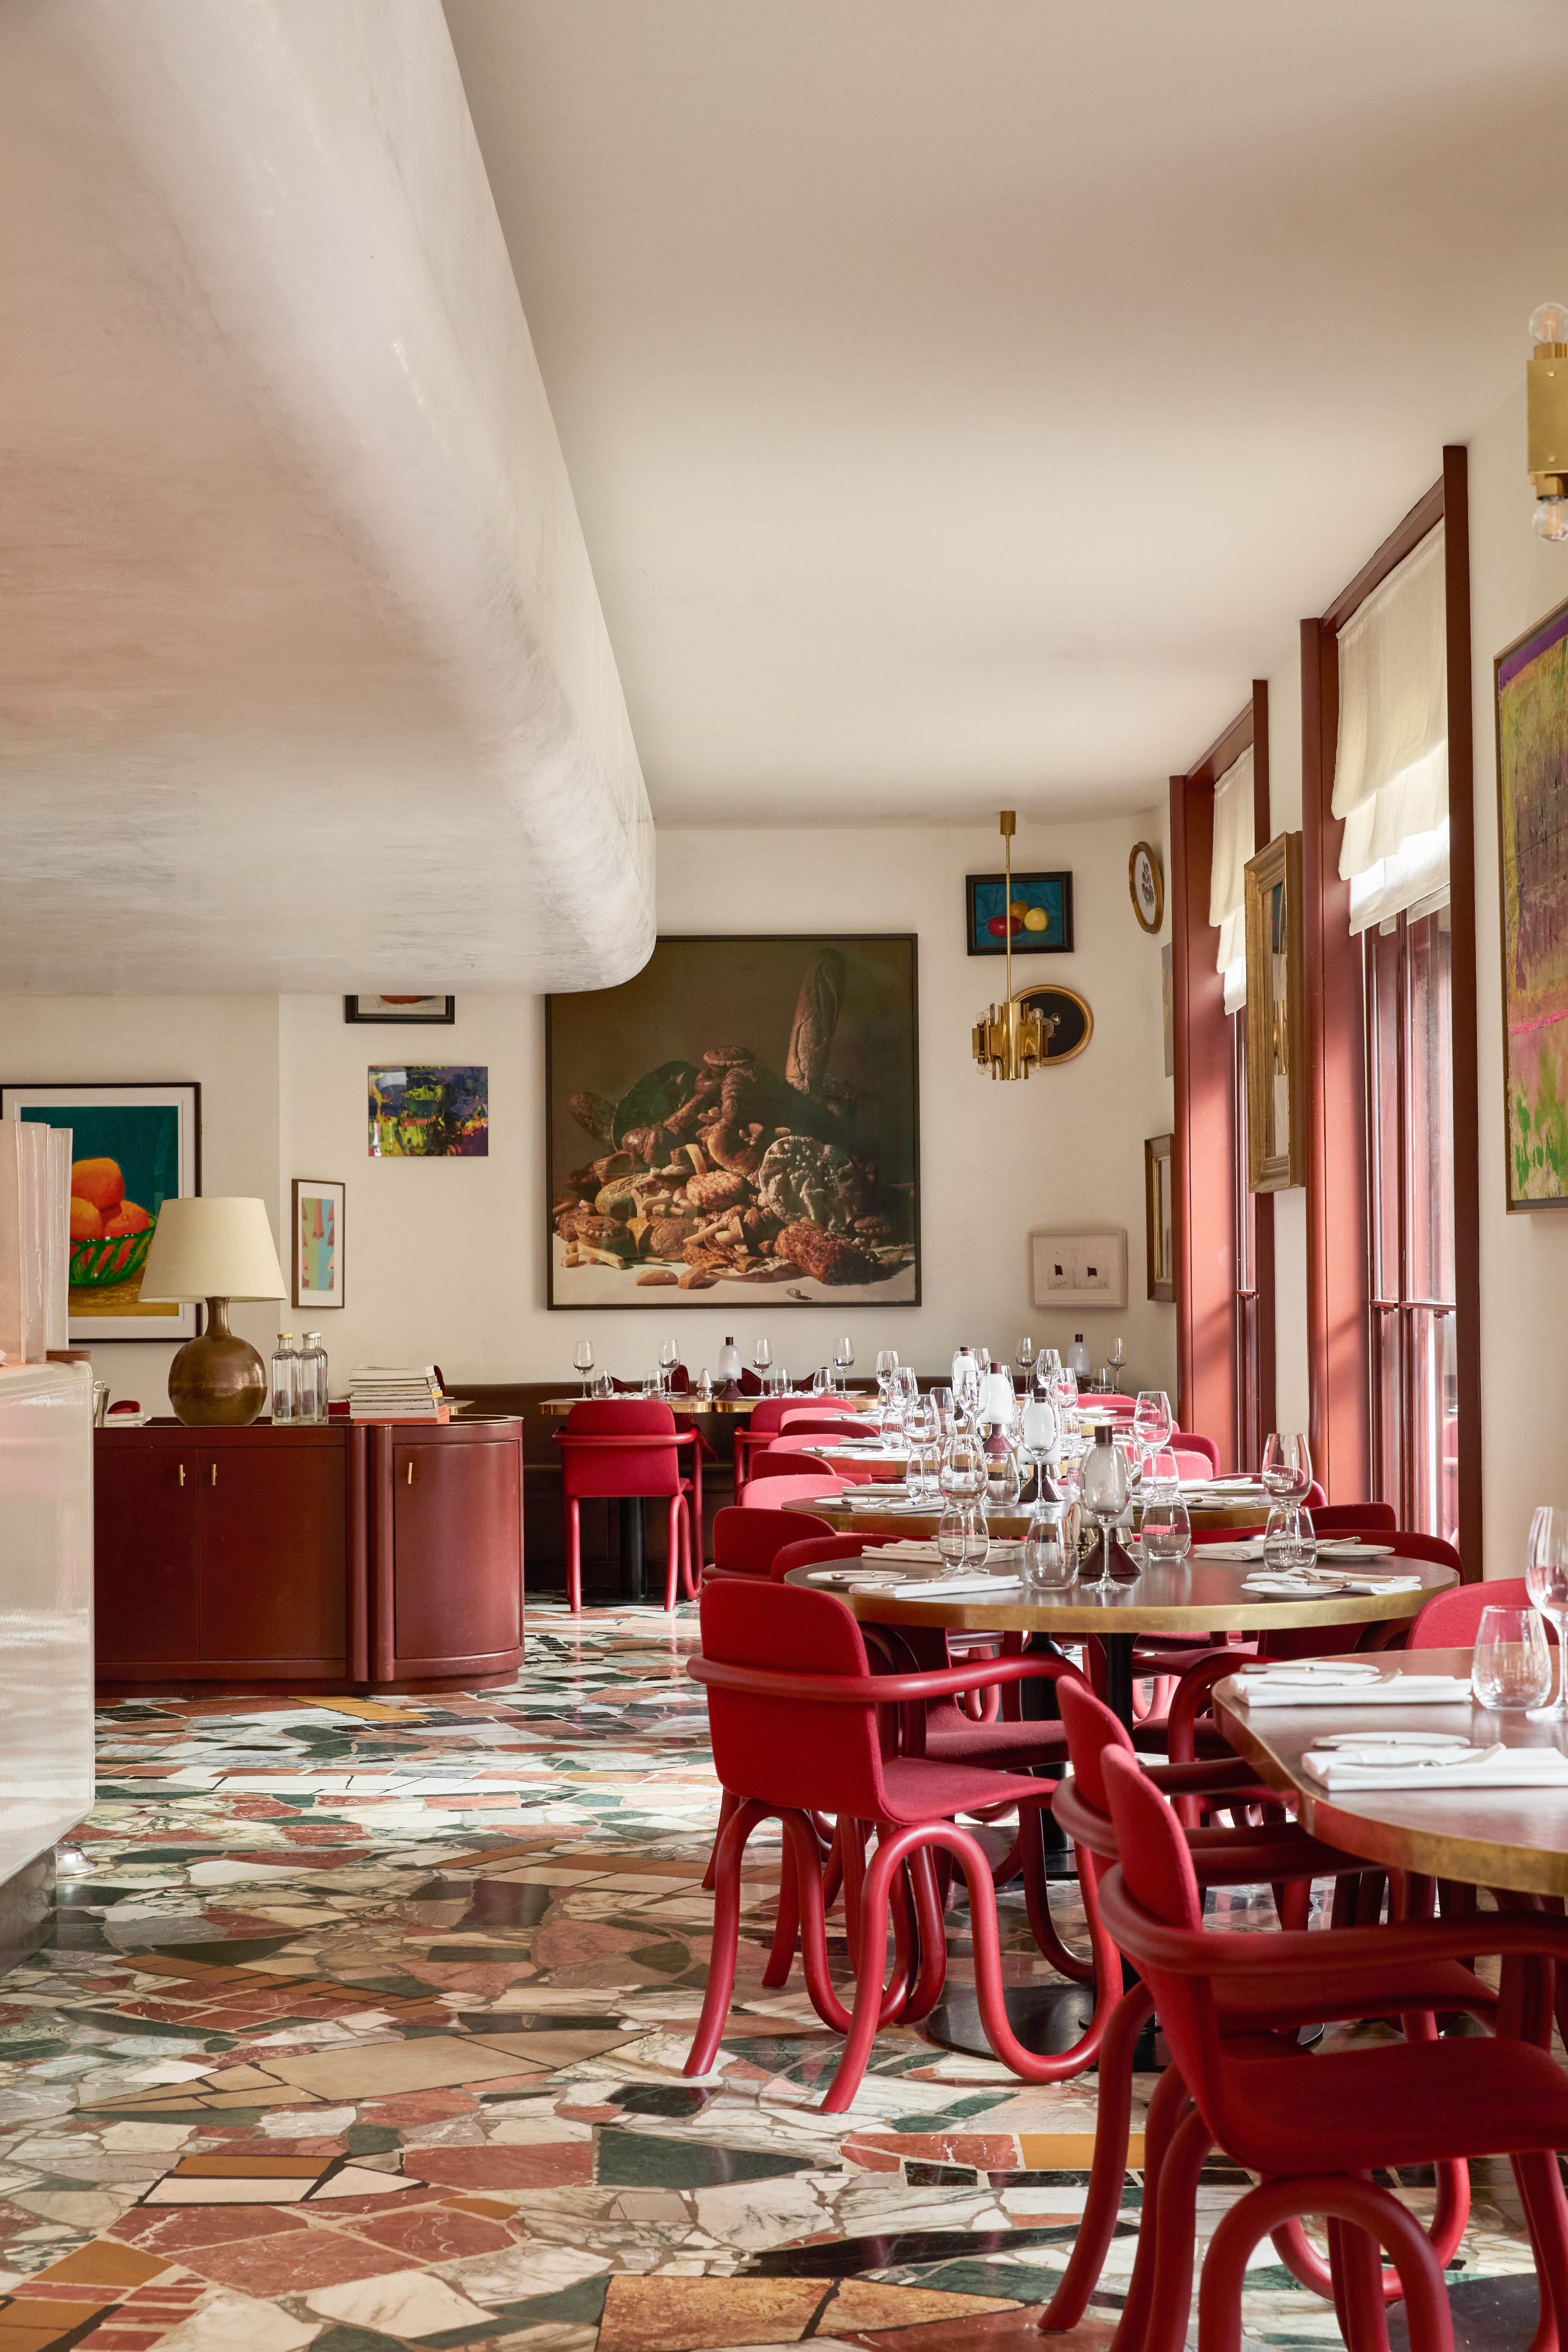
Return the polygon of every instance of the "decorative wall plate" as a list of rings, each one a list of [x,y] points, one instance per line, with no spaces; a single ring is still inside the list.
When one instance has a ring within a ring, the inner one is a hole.
[[[1163,879],[1157,854],[1150,843],[1139,841],[1131,853],[1129,867],[1129,888],[1137,919],[1144,932],[1156,933],[1161,929],[1163,914]]]
[[[1093,1033],[1093,1014],[1085,999],[1065,986],[1036,983],[1014,991],[1014,1001],[1043,1016],[1047,1044],[1044,1066],[1054,1066],[1073,1059],[1085,1049]]]

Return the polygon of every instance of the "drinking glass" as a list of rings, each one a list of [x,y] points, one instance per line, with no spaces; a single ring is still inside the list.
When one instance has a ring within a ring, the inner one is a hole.
[[[1037,1477],[1037,1496],[1040,1496],[1046,1466],[1057,1443],[1057,1419],[1053,1408],[1042,1399],[1032,1398],[1023,1408],[1020,1424],[1021,1441]]]
[[[989,1555],[990,1535],[984,1510],[966,1506],[963,1513],[963,1565],[965,1570],[975,1570],[984,1566]]]
[[[1472,1687],[1476,1700],[1487,1709],[1502,1710],[1537,1707],[1546,1697],[1552,1685],[1552,1664],[1541,1613],[1534,1608],[1491,1606],[1482,1611],[1473,1654]]]
[[[836,1341],[834,1350],[834,1363],[838,1375],[838,1385],[840,1389],[847,1389],[847,1376],[855,1360],[853,1344],[850,1336],[845,1335]]]
[[[984,1507],[1003,1512],[1016,1511],[1020,1498],[1023,1480],[1016,1451],[1010,1439],[1005,1436],[1000,1450],[987,1449]]]
[[[658,1366],[653,1366],[645,1371],[642,1380],[642,1393],[645,1398],[655,1397],[662,1392],[662,1375]]]
[[[1308,1569],[1315,1566],[1318,1555],[1318,1541],[1310,1512],[1304,1505],[1291,1506],[1290,1553],[1289,1565],[1294,1569]]]
[[[594,1367],[594,1351],[592,1342],[586,1339],[577,1343],[573,1359],[574,1368],[582,1378],[584,1397],[590,1395],[590,1379]]]
[[[1191,1526],[1187,1508],[1177,1492],[1157,1494],[1145,1503],[1142,1521],[1142,1556],[1144,1566],[1173,1563],[1186,1558],[1191,1549]]]
[[[943,1437],[951,1435],[955,1425],[956,1415],[953,1397],[951,1388],[942,1386],[928,1391],[929,1401],[937,1419],[939,1433]]]
[[[1077,1567],[1076,1552],[1070,1541],[1070,1507],[1061,1502],[1037,1502],[1026,1534],[1023,1554],[1023,1575],[1026,1587],[1037,1590],[1059,1590],[1074,1581]]]
[[[917,1407],[906,1415],[905,1434],[909,1448],[905,1472],[906,1490],[910,1499],[925,1499],[936,1491],[940,1465],[940,1423],[928,1400],[921,1400]]]
[[[1133,1417],[1133,1433],[1144,1456],[1159,1452],[1167,1445],[1174,1423],[1167,1394],[1161,1391],[1147,1390],[1138,1392]]]
[[[958,1572],[963,1564],[965,1535],[964,1527],[964,1510],[962,1505],[951,1501],[942,1514],[935,1539],[937,1550],[945,1572],[951,1574]]]
[[[1304,1501],[1313,1478],[1306,1435],[1295,1433],[1271,1433],[1266,1441],[1260,1475],[1266,1491],[1281,1502]]]
[[[992,1368],[992,1360],[988,1347],[978,1346],[973,1350],[983,1378],[988,1374]]]
[[[956,1409],[966,1415],[972,1414],[978,1402],[981,1388],[982,1374],[976,1351],[964,1346],[956,1351],[952,1360],[952,1393]]]
[[[660,1353],[660,1365],[663,1377],[661,1386],[667,1395],[671,1392],[671,1381],[673,1371],[679,1360],[679,1351],[678,1343],[672,1339],[668,1339],[662,1344]]]
[[[971,1432],[956,1431],[945,1450],[940,1482],[943,1496],[952,1502],[974,1504],[984,1491],[986,1478],[986,1461],[982,1444]]]
[[[1118,1447],[1107,1438],[1103,1443],[1097,1440],[1084,1458],[1079,1473],[1082,1508],[1101,1528],[1101,1574],[1098,1580],[1102,1586],[1110,1580],[1110,1560],[1112,1528],[1121,1517],[1130,1497],[1126,1461]]]
[[[1146,1455],[1142,1467],[1142,1490],[1146,1497],[1180,1496],[1180,1479],[1178,1465],[1174,1452],[1167,1449]]]
[[[1527,1549],[1526,1583],[1529,1596],[1535,1608],[1556,1627],[1558,1637],[1558,1686],[1555,1700],[1535,1712],[1533,1718],[1568,1727],[1568,1676],[1562,1672],[1565,1622],[1568,1619],[1568,1510],[1561,1507],[1539,1507],[1532,1516]]]
[[[1263,1557],[1265,1566],[1273,1572],[1286,1571],[1295,1566],[1295,1506],[1277,1502],[1270,1507],[1263,1537]]]
[[[753,1348],[752,1367],[763,1383],[765,1393],[767,1378],[772,1362],[771,1345],[765,1338],[760,1338]]]
[[[1019,1341],[1015,1360],[1026,1385],[1031,1381],[1037,1359],[1037,1351],[1031,1336],[1026,1334]]]

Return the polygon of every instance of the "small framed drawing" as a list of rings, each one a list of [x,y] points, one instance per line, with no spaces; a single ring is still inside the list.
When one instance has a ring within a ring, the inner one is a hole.
[[[142,1297],[142,1276],[164,1201],[195,1196],[201,1191],[199,1084],[133,1083],[0,1086],[0,1116],[70,1130],[72,1144],[68,1345],[101,1341],[186,1339],[197,1335],[197,1307]]]
[[[455,1024],[455,996],[395,995],[349,995],[344,997],[345,1021],[351,1024],[447,1025]]]
[[[1149,843],[1139,841],[1130,855],[1129,872],[1130,894],[1138,921],[1146,933],[1155,933],[1161,929],[1163,914],[1163,879],[1156,851]]]
[[[1073,951],[1073,875],[1068,872],[1013,874],[1010,897],[1005,873],[966,876],[967,952],[970,956],[1005,955],[1009,928],[1013,956]]]
[[[344,1212],[345,1185],[338,1181],[293,1179],[291,1187],[292,1267],[291,1302],[295,1307],[340,1308],[345,1304]]]
[[[1119,1308],[1127,1306],[1127,1239],[1125,1228],[1036,1231],[1029,1234],[1030,1303],[1037,1309]]]
[[[1247,1004],[1248,1186],[1253,1192],[1300,1187],[1306,1179],[1304,1107],[1304,978],[1301,834],[1280,835],[1245,865]]]
[[[1152,1301],[1174,1304],[1173,1222],[1172,1177],[1173,1134],[1168,1133],[1144,1140],[1146,1222],[1147,1297]]]

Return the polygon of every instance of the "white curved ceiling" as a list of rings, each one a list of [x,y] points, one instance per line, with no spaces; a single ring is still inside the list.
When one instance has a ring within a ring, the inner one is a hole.
[[[1553,0],[1318,0],[1309,8],[1239,0],[446,0],[464,83],[563,445],[659,824],[970,818],[1008,801],[1028,817],[1145,806],[1239,708],[1250,676],[1291,660],[1297,617],[1320,610],[1437,473],[1441,443],[1468,436],[1519,380],[1530,309],[1567,282],[1568,144],[1560,134],[1568,14]]]
[[[12,0],[0,16],[0,990],[384,990],[604,986],[638,969],[653,941],[652,820],[566,475],[437,0]]]

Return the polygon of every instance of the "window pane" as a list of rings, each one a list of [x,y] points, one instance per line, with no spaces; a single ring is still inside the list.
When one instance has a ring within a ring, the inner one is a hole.
[[[1369,1233],[1371,1244],[1373,1297],[1386,1300],[1400,1297],[1399,1200],[1400,1186],[1398,1028],[1400,1005],[1398,939],[1373,930],[1363,934],[1363,977],[1368,1006],[1367,1040]]]
[[[1409,1258],[1408,1296],[1447,1303],[1454,1299],[1452,1084],[1450,990],[1451,939],[1447,908],[1407,926],[1409,987]]]
[[[1412,1485],[1410,1524],[1417,1530],[1458,1541],[1458,1437],[1455,1314],[1433,1314],[1417,1307],[1411,1312],[1413,1369],[1411,1424]]]

